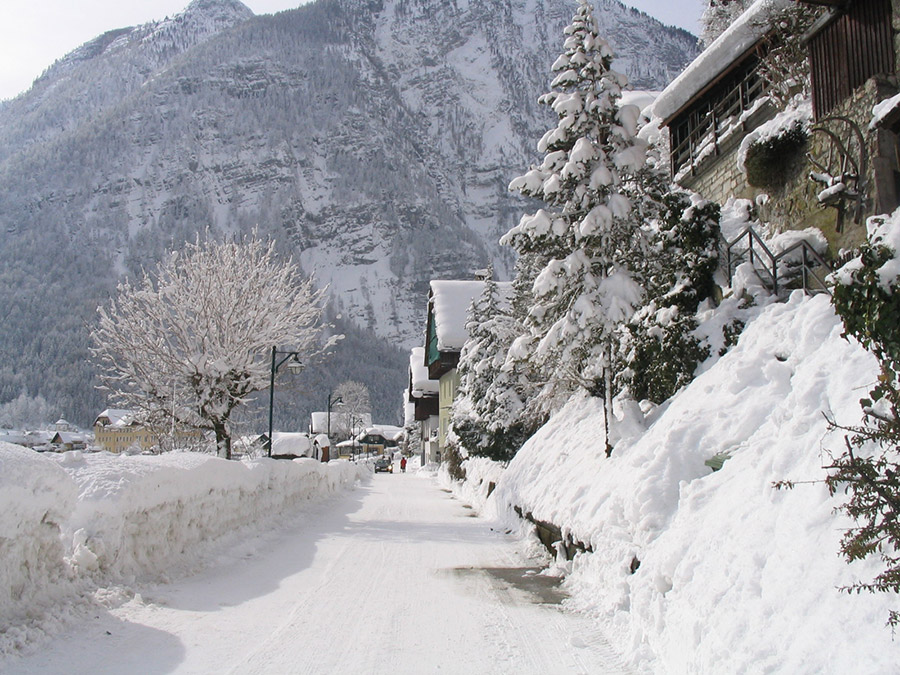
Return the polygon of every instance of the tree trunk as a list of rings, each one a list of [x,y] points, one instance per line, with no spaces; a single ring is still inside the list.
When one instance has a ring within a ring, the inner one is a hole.
[[[612,410],[612,359],[612,350],[611,345],[607,344],[606,347],[607,354],[606,355],[607,363],[603,370],[604,386],[604,414],[605,452],[607,459],[611,456],[613,448],[610,443],[610,431],[609,427]]]
[[[231,437],[224,422],[216,422],[213,424],[216,437],[217,456],[222,457],[229,460],[232,459]]]

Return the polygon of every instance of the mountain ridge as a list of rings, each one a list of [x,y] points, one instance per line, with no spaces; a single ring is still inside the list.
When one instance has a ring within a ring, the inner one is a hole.
[[[49,68],[32,89],[0,109],[0,306],[8,306],[0,338],[0,402],[41,392],[71,418],[86,420],[101,402],[82,393],[90,381],[85,324],[122,275],[135,275],[207,226],[221,236],[236,236],[256,226],[331,290],[333,311],[401,349],[419,342],[429,279],[467,276],[492,262],[502,277],[511,273],[512,253],[496,242],[526,209],[526,203],[505,189],[510,179],[538,158],[534,146],[549,124],[548,112],[537,104],[572,10],[563,0],[323,0],[275,15],[248,16],[231,0],[194,0],[192,20],[169,19],[97,38],[94,56]],[[621,61],[645,87],[662,87],[697,50],[681,30],[666,28],[613,0],[602,0],[601,23],[624,45]],[[398,392],[405,378],[404,359],[398,355]],[[224,8],[224,20],[202,18]],[[73,316],[59,322],[58,306]],[[45,377],[45,363],[53,363],[54,375]],[[393,415],[398,404],[385,402]]]

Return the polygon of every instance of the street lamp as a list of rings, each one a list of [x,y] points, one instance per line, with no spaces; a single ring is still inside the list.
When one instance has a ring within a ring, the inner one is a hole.
[[[339,405],[344,404],[341,395],[333,398],[330,392],[327,399],[327,427],[326,434],[330,440],[331,435],[330,430],[330,425],[331,411],[333,407]]]
[[[268,443],[267,456],[271,457],[273,441],[273,418],[274,396],[274,385],[276,373],[280,367],[289,361],[287,366],[288,370],[295,374],[303,370],[304,365],[300,360],[300,353],[295,351],[280,351],[273,345],[271,360],[270,383],[270,392],[268,430]],[[282,359],[276,363],[277,355],[283,355]]]

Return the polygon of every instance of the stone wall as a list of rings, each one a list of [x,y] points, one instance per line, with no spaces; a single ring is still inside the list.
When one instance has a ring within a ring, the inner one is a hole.
[[[695,164],[692,171],[683,178],[677,179],[680,185],[696,192],[705,198],[723,204],[729,197],[754,198],[760,192],[748,184],[746,176],[738,167],[737,162],[738,151],[742,140],[752,130],[773,117],[774,111],[768,106],[764,106],[758,113],[753,115],[727,136],[726,140],[719,140],[716,151]]]
[[[828,117],[813,126],[827,129],[835,134],[840,141],[851,148],[850,155],[855,159],[859,157],[857,137],[851,126],[836,119],[843,117],[852,122],[861,134],[865,151],[865,178],[862,184],[864,197],[862,212],[857,220],[853,203],[847,203],[842,214],[834,206],[824,207],[818,202],[817,196],[824,186],[809,179],[810,172],[819,170],[808,160],[809,155],[835,170],[835,145],[832,137],[821,131],[812,132],[806,145],[791,155],[781,158],[786,175],[783,184],[762,189],[749,184],[746,175],[737,167],[737,150],[746,134],[771,116],[753,120],[720,147],[718,154],[706,158],[695,167],[693,174],[678,180],[680,184],[708,199],[723,203],[730,197],[747,198],[757,202],[759,219],[771,224],[776,231],[816,227],[822,230],[829,242],[831,254],[835,255],[842,249],[858,245],[865,237],[865,219],[869,216],[891,210],[900,202],[900,173],[897,129],[869,129],[873,105],[898,92],[897,78],[892,76],[872,78],[832,112]]]

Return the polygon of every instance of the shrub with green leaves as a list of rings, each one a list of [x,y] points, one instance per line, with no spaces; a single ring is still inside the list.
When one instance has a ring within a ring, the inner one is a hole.
[[[849,500],[838,508],[854,519],[856,525],[847,531],[842,538],[841,550],[848,562],[877,555],[883,563],[883,570],[871,581],[857,583],[844,589],[851,592],[867,591],[900,593],[900,329],[900,258],[895,234],[898,223],[880,217],[869,221],[869,240],[861,247],[860,255],[835,274],[834,305],[844,324],[846,335],[856,339],[877,358],[881,371],[874,387],[860,402],[865,416],[860,426],[842,427],[832,422],[833,427],[846,431],[844,451],[829,468],[831,472],[826,480],[831,493],[845,492]],[[900,623],[900,612],[891,610],[887,623],[894,629]]]
[[[801,122],[797,122],[779,135],[755,142],[748,149],[744,164],[748,183],[753,186],[769,189],[781,188],[787,181],[807,141],[808,133]]]

